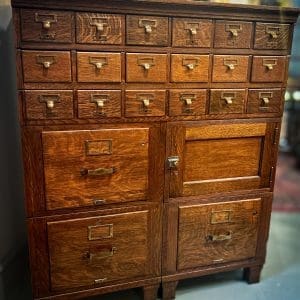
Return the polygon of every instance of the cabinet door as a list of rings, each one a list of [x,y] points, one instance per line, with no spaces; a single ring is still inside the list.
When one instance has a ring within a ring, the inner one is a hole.
[[[245,190],[263,188],[269,188],[273,175],[272,159],[274,149],[273,145],[277,140],[277,135],[278,129],[276,124],[272,123],[244,123],[246,122],[220,124],[216,123],[188,125],[190,124],[182,125],[175,123],[171,124],[168,129],[169,140],[168,155],[169,197],[180,197],[202,195],[212,193],[240,190]]]

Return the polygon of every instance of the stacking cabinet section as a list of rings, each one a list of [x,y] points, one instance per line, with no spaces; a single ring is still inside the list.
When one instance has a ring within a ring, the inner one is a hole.
[[[278,128],[276,123],[223,123],[223,124],[217,123],[189,123],[181,124],[177,123],[169,124],[168,129],[168,156],[169,198],[203,195],[213,193],[264,188],[271,188],[274,165],[272,161],[276,148]]]

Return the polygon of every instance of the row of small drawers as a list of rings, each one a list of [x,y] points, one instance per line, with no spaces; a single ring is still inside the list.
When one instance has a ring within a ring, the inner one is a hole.
[[[186,18],[172,18],[172,34],[169,38],[169,21],[168,17],[147,16],[133,15],[126,15],[126,45],[133,45],[168,46],[172,35],[172,46],[177,47],[211,47],[213,39],[213,30],[215,34],[214,39],[214,48],[251,48],[253,29],[255,26],[254,41],[253,49],[288,49],[290,46],[290,24],[268,23],[256,23],[239,21],[217,20],[214,27],[212,19]],[[62,43],[70,43],[74,41],[73,26],[74,14],[70,12],[23,9],[21,12],[21,40],[26,41],[51,42]],[[124,44],[125,15],[113,14],[91,13],[76,13],[76,43],[119,45]]]
[[[126,82],[135,82],[163,83],[168,82],[168,76],[171,82],[209,82],[210,60],[210,55],[184,54],[171,54],[171,62],[169,63],[169,56],[165,54],[141,53],[126,53]],[[285,72],[287,64],[287,60],[286,56],[256,56],[240,55],[213,55],[212,70],[212,82],[244,82],[248,81],[249,75],[249,69],[251,68],[250,80],[253,82],[282,82],[285,77]],[[22,51],[23,72],[24,82],[71,82],[72,78],[71,63],[71,54],[67,51]],[[77,52],[77,78],[78,82],[107,82],[116,83],[122,81],[121,53],[95,52]],[[248,62],[252,59],[252,65]],[[171,70],[169,75],[169,65]]]
[[[168,105],[168,114],[171,116],[194,116],[206,114],[206,107],[207,99],[210,99],[208,111],[209,114],[248,113],[280,113],[282,109],[283,90],[279,88],[273,89],[249,89],[248,91],[244,89],[211,89],[210,91],[205,89],[173,89],[168,91],[169,98]],[[43,90],[28,90],[24,92],[26,112],[26,119],[31,120],[54,119],[70,119],[74,118],[74,112],[73,91],[69,90],[59,90],[55,91]],[[82,119],[95,118],[117,118],[122,116],[121,101],[121,90],[78,90],[76,96],[78,103],[78,117]],[[167,94],[166,90],[127,90],[125,94],[125,117],[156,116],[164,116],[166,113],[166,104]],[[245,104],[247,98],[247,104],[245,110]]]

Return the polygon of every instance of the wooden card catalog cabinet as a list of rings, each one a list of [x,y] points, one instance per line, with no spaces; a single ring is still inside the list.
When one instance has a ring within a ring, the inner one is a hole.
[[[142,287],[145,300],[156,300],[159,286],[164,300],[174,299],[177,284],[180,279],[242,268],[248,283],[258,282],[265,259],[282,112],[294,23],[299,13],[297,9],[209,3],[185,0],[74,1],[56,0],[36,1],[12,0],[18,79],[20,122],[22,132],[25,190],[33,297],[37,299],[82,299],[119,290]]]

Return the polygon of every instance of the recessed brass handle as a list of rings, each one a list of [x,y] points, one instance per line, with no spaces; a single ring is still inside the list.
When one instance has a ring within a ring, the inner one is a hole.
[[[88,260],[91,262],[96,260],[100,260],[108,258],[113,256],[117,249],[116,247],[112,247],[109,249],[100,249],[95,251],[97,253],[93,253],[94,251],[88,251],[85,253],[84,254],[84,258]]]
[[[215,242],[224,241],[232,239],[232,232],[230,231],[224,234],[214,235],[209,235],[205,238],[209,241]]]
[[[115,167],[110,167],[112,168],[102,168],[92,169],[82,168],[80,171],[81,176],[106,176],[111,175],[117,172]]]

